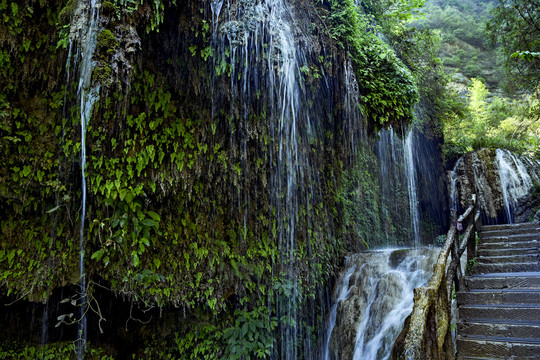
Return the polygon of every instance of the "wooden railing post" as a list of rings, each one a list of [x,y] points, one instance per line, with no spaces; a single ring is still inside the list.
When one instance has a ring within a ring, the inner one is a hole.
[[[480,217],[479,206],[477,205],[476,196],[474,193],[471,200],[471,206],[477,211],[474,211],[472,216],[473,228],[472,238],[468,240],[467,247],[467,260],[468,262],[477,257],[477,234],[479,233],[481,220]]]

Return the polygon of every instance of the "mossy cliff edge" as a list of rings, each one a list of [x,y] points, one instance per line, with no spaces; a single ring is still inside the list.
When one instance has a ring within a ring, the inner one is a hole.
[[[384,126],[407,127],[418,99],[417,81],[422,81],[371,29],[369,22],[350,0],[323,2],[297,0],[287,3],[288,20],[274,24],[271,20],[275,9],[261,1],[145,1],[119,0],[99,2],[91,84],[100,94],[92,110],[86,134],[88,200],[84,228],[85,266],[91,304],[99,304],[96,294],[104,287],[141,308],[181,309],[183,321],[170,316],[159,324],[165,337],[159,339],[173,356],[226,357],[242,353],[264,357],[290,351],[277,342],[274,329],[285,333],[295,328],[294,352],[308,356],[317,344],[312,338],[322,323],[324,290],[345,251],[369,246],[368,231],[351,231],[351,204],[348,197],[356,190],[368,213],[378,218],[384,211],[378,203],[377,167],[373,146],[375,131]],[[1,0],[0,9],[4,26],[0,27],[0,138],[1,286],[6,298],[46,302],[57,290],[80,282],[78,249],[81,205],[81,154],[80,103],[77,90],[83,33],[80,18],[89,15],[86,1]],[[283,93],[284,64],[293,65],[294,95]],[[295,55],[290,55],[275,35],[289,25]],[[293,323],[283,324],[281,308],[291,299],[298,312]],[[279,107],[280,95],[294,100]]]

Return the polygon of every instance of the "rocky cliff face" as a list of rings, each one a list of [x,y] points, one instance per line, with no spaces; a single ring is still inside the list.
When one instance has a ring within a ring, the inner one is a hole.
[[[503,150],[483,149],[464,155],[457,163],[454,169],[455,173],[450,173],[449,185],[454,184],[454,190],[450,189],[449,193],[455,193],[459,209],[465,209],[472,194],[476,194],[485,224],[531,221],[538,209],[535,198],[540,177],[540,161],[532,159]]]
[[[374,148],[376,130],[391,123],[398,132],[407,127],[418,95],[412,75],[395,53],[363,23],[352,1],[321,2],[302,0],[217,1],[59,0],[25,0],[0,3],[4,26],[0,28],[0,184],[2,297],[5,304],[22,298],[40,314],[28,319],[24,305],[4,332],[9,335],[18,322],[26,324],[34,339],[72,340],[78,336],[74,323],[82,324],[75,314],[87,306],[90,342],[109,343],[113,337],[128,347],[168,349],[170,356],[215,357],[238,352],[285,358],[310,357],[313,335],[323,322],[324,290],[345,250],[370,246],[371,222],[360,231],[345,223],[346,199],[354,195],[370,218],[386,216],[377,190],[381,180]],[[126,322],[137,328],[145,342],[136,344],[123,328]],[[386,231],[405,238],[398,228]],[[102,314],[108,322],[101,335]],[[160,320],[145,324],[150,315]],[[29,338],[23,332],[17,340]]]

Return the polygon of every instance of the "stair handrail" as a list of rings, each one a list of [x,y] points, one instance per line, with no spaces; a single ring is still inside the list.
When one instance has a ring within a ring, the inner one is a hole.
[[[460,259],[467,248],[467,261],[476,257],[476,234],[481,225],[480,212],[478,208],[475,194],[473,194],[469,206],[463,214],[456,219],[456,213],[452,210],[451,219],[451,225],[444,244],[440,252],[431,277],[427,286],[414,289],[414,303],[412,313],[406,320],[402,331],[394,344],[391,355],[391,359],[407,360],[420,359],[455,359],[455,353],[452,339],[451,316],[452,297],[464,286],[464,277]],[[459,231],[463,229],[463,225],[467,225],[460,242]]]

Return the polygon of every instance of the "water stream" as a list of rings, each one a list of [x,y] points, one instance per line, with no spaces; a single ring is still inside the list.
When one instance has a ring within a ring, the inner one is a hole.
[[[211,4],[216,62],[225,61],[230,64],[230,86],[231,90],[229,123],[230,131],[229,151],[231,162],[240,166],[242,174],[247,174],[246,167],[252,166],[247,152],[250,128],[250,109],[253,105],[254,98],[262,100],[269,122],[269,135],[277,146],[270,154],[269,198],[275,213],[270,224],[274,223],[274,233],[280,249],[279,261],[274,270],[280,286],[290,290],[288,297],[278,297],[276,306],[280,325],[279,353],[283,359],[297,359],[298,318],[297,307],[300,300],[298,270],[295,266],[295,254],[300,205],[315,199],[313,182],[317,181],[317,171],[311,168],[309,159],[305,151],[300,151],[299,144],[311,130],[309,114],[302,109],[304,92],[301,82],[300,64],[306,63],[303,54],[295,44],[294,25],[290,4],[283,0],[265,0],[258,2],[247,1],[234,4],[215,1]],[[246,187],[249,179],[242,177],[243,186],[231,186],[237,195],[237,208],[243,219],[245,237],[247,219],[253,207],[249,203],[248,191],[240,190]],[[267,72],[267,76],[261,79],[261,69]]]
[[[460,158],[456,163],[453,168],[450,172],[449,177],[450,183],[451,181],[450,202],[451,208],[452,210],[456,210],[458,209],[459,199],[459,194],[457,191],[457,184],[459,175],[458,174],[457,169],[459,166],[463,158]]]
[[[407,178],[411,224],[413,235],[413,243],[415,247],[419,246],[420,240],[420,234],[419,215],[417,193],[417,184],[414,154],[414,128],[408,134],[405,140],[404,147],[404,155]]]
[[[502,195],[504,204],[506,220],[510,224],[514,222],[514,210],[519,198],[525,196],[529,191],[533,185],[533,180],[529,174],[527,168],[521,159],[517,157],[508,150],[498,149],[496,151],[496,159],[500,178]]]
[[[82,185],[81,190],[81,209],[79,243],[79,262],[80,284],[80,316],[78,322],[77,358],[83,359],[86,348],[87,336],[87,320],[86,316],[87,306],[86,279],[84,265],[85,252],[84,249],[84,230],[86,211],[86,199],[87,195],[86,180],[86,131],[93,107],[99,96],[99,86],[93,86],[91,81],[94,64],[93,57],[96,46],[99,14],[98,8],[99,4],[98,0],[90,0],[88,4],[82,6],[82,16],[78,17],[82,21],[80,33],[71,32],[72,42],[74,37],[79,46],[79,80],[77,90],[77,96],[80,103],[81,139],[81,154],[80,161]]]
[[[346,259],[345,268],[339,278],[334,293],[334,303],[331,309],[321,355],[322,360],[353,359],[361,360],[388,359],[394,342],[400,332],[406,317],[411,313],[413,304],[413,288],[426,285],[432,273],[432,268],[440,249],[435,248],[425,249],[388,249],[364,252],[352,255]]]
[[[420,246],[420,231],[419,190],[417,173],[422,170],[417,168],[416,155],[418,151],[416,142],[414,140],[414,129],[410,131],[404,139],[400,139],[392,128],[380,130],[379,139],[375,150],[379,161],[380,182],[382,197],[382,205],[385,209],[383,220],[388,244],[396,243],[396,237],[389,229],[400,227],[407,229],[408,237],[405,242],[399,241],[408,246]],[[403,211],[404,206],[408,206],[408,211]]]

